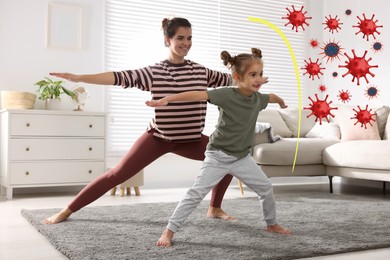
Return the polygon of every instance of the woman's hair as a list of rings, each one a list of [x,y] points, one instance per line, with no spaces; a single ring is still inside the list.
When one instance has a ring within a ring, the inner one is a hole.
[[[262,54],[261,50],[256,48],[252,48],[251,50],[252,54],[246,53],[241,54],[232,57],[229,52],[225,51],[222,51],[220,56],[223,61],[223,64],[229,68],[232,72],[232,74],[237,74],[241,76],[243,76],[249,66],[250,65],[255,61],[262,62],[261,57],[262,59]]]
[[[191,28],[191,24],[187,19],[178,17],[176,17],[171,19],[165,18],[162,21],[162,28],[164,35],[164,41],[165,41],[165,37],[173,38],[176,33],[177,29],[180,27],[184,27]]]

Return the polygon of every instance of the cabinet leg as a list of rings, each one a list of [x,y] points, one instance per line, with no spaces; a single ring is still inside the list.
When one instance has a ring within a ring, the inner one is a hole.
[[[241,194],[243,195],[244,193],[242,182],[239,180],[238,181],[239,189]]]
[[[113,187],[111,190],[111,194],[110,192],[111,195],[115,195],[117,187]]]
[[[134,187],[135,192],[136,196],[140,196],[140,191],[139,187]]]
[[[130,187],[126,187],[126,194],[130,196],[131,194],[131,188]]]
[[[13,196],[13,188],[8,187],[7,189],[6,187],[6,198],[9,200],[11,200]]]
[[[122,187],[120,189],[120,197],[123,197],[125,193],[125,189],[126,188]]]

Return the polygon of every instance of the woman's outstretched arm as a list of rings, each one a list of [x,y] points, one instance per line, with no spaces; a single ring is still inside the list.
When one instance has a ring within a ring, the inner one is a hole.
[[[107,85],[113,85],[115,82],[115,77],[113,72],[106,72],[95,74],[89,74],[79,75],[68,73],[63,73],[51,72],[53,73],[48,73],[52,76],[58,77],[69,81],[76,82],[80,82],[92,84]]]

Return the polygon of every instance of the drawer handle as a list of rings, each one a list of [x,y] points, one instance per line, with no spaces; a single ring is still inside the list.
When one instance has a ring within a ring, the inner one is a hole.
[[[26,147],[26,151],[28,152],[30,150],[29,147]]]
[[[89,170],[88,173],[91,174],[92,172],[92,170]]]
[[[26,127],[30,127],[30,123],[26,123]]]
[[[90,123],[89,128],[92,128],[94,126],[91,124]]]
[[[25,174],[27,177],[29,174],[28,170]]]
[[[89,147],[89,151],[92,151],[93,150],[92,147]]]

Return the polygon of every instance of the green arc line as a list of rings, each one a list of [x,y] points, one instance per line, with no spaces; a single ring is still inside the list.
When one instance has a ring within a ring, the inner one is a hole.
[[[277,26],[270,22],[266,20],[259,18],[252,17],[248,17],[249,22],[253,22],[260,23],[266,25],[271,28],[280,35],[283,40],[288,48],[291,56],[294,67],[297,82],[298,90],[298,127],[297,140],[294,158],[292,169],[292,172],[294,172],[297,156],[299,147],[300,132],[301,124],[302,109],[301,90],[300,76],[298,66],[294,52],[291,45],[289,41],[285,35]]]

